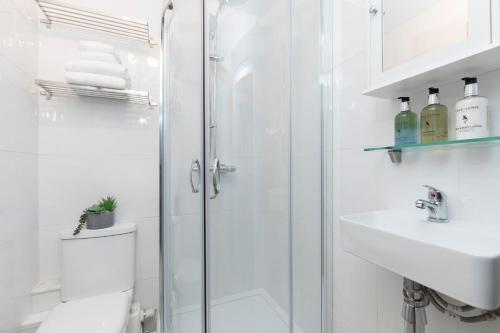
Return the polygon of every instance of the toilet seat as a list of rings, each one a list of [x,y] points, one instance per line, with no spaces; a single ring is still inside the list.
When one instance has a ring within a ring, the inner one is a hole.
[[[35,333],[121,333],[125,332],[128,320],[131,301],[131,291],[105,295],[62,303],[56,306],[51,312]]]

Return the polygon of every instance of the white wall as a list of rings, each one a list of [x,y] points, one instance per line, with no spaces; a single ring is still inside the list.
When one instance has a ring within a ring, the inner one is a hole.
[[[111,100],[55,97],[49,101],[40,96],[39,143],[39,233],[40,281],[59,278],[60,241],[58,237],[60,230],[75,228],[81,211],[105,195],[115,195],[120,203],[116,212],[116,223],[137,222],[136,298],[146,306],[156,306],[158,301],[158,235],[159,151],[158,146],[159,108],[151,109],[147,106],[130,104]],[[159,93],[159,46],[150,49],[147,43],[55,24],[49,29],[40,23],[39,78],[49,80],[64,81],[64,63],[78,56],[78,40],[97,40],[112,44],[116,47],[124,65],[128,67],[132,80],[132,89],[150,91],[157,101]],[[159,30],[162,1],[158,0],[147,4],[132,0],[118,2],[110,0],[94,0],[90,1],[72,0],[67,2],[124,17],[150,22],[154,38],[159,42]]]
[[[328,153],[333,169],[332,185],[334,198],[332,207],[334,214],[334,285],[333,316],[335,333],[397,333],[403,331],[400,316],[402,277],[375,266],[342,251],[338,231],[338,218],[342,215],[379,209],[401,209],[414,212],[414,200],[425,197],[426,193],[421,184],[431,184],[445,191],[449,198],[451,219],[479,220],[498,225],[499,206],[495,190],[500,182],[500,170],[498,166],[500,150],[494,147],[433,152],[404,153],[402,165],[393,165],[385,153],[363,153],[363,147],[391,143],[393,139],[393,120],[398,110],[397,102],[361,96],[368,83],[368,55],[367,46],[369,17],[367,0],[334,0],[334,46],[335,64],[332,73],[334,79],[333,96],[333,141]],[[491,333],[500,331],[500,321],[480,324],[464,324],[440,314],[430,306],[428,310],[429,323],[427,333]],[[493,135],[500,135],[500,92],[497,83],[500,78],[500,72],[496,71],[479,77],[481,94],[490,97]],[[442,102],[450,107],[450,129],[454,128],[453,106],[462,94],[462,84],[457,81],[441,88]],[[422,91],[412,97],[414,110],[419,112],[425,104],[427,87],[422,87]],[[450,136],[454,137],[454,130],[450,130]],[[457,268],[457,279],[461,274]]]
[[[0,98],[2,106],[0,108],[0,197],[0,280],[0,333],[18,332],[21,321],[30,310],[30,291],[38,277],[37,238],[37,93],[33,83],[37,73],[36,59],[38,46],[37,33],[37,8],[32,0],[0,0]]]

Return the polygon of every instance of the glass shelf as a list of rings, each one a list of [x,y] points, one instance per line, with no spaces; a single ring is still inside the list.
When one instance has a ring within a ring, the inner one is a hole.
[[[436,150],[456,148],[474,146],[483,146],[487,144],[495,143],[500,145],[500,136],[492,136],[494,137],[489,137],[473,139],[457,140],[445,141],[421,144],[411,144],[403,145],[385,146],[365,148],[364,151],[368,152],[377,151],[387,151],[389,154],[393,163],[401,163],[401,153],[404,151],[415,151],[424,149],[429,150]]]

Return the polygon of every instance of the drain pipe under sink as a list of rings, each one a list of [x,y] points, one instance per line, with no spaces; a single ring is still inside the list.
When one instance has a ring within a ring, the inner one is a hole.
[[[404,322],[404,333],[425,333],[425,327],[427,323],[426,311],[425,308],[430,302],[425,290],[423,286],[409,279],[404,278],[404,283],[403,292],[404,300],[402,308],[402,315]]]
[[[483,310],[469,305],[461,304],[453,304],[446,300],[433,290],[409,279],[404,278],[403,294],[404,300],[402,310],[402,317],[404,321],[404,333],[425,333],[425,327],[427,323],[426,311],[425,308],[431,303],[440,312],[453,318],[456,318],[463,322],[470,324],[497,320],[500,316],[500,308],[493,310]]]

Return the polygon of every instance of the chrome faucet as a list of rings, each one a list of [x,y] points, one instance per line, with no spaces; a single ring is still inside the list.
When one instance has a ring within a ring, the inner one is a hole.
[[[448,207],[446,195],[441,191],[433,187],[428,185],[424,185],[424,187],[428,188],[428,201],[419,199],[415,203],[417,208],[422,209],[427,209],[429,213],[428,221],[433,222],[437,222],[444,223],[449,221],[448,216]]]

